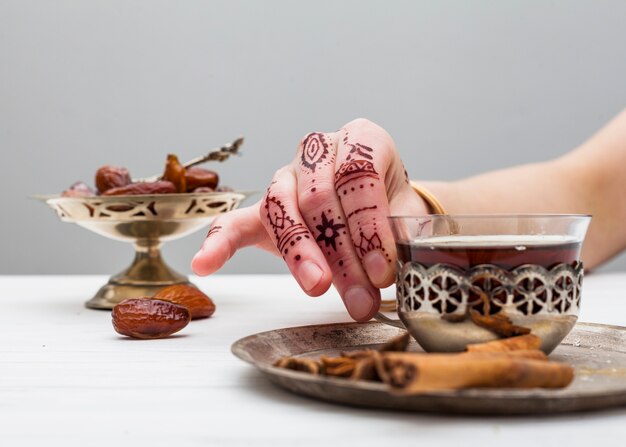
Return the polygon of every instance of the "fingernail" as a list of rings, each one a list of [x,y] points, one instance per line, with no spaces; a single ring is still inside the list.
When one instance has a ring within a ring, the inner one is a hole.
[[[352,318],[357,321],[362,321],[368,318],[374,305],[374,298],[367,289],[360,286],[356,286],[349,289],[344,296],[344,301],[347,309]]]
[[[375,250],[368,253],[363,259],[363,264],[370,281],[376,286],[380,286],[387,281],[389,274],[389,270],[391,265],[380,250]]]
[[[300,283],[304,290],[308,292],[312,290],[320,281],[322,279],[323,273],[322,269],[312,261],[305,261],[298,267],[298,276]]]

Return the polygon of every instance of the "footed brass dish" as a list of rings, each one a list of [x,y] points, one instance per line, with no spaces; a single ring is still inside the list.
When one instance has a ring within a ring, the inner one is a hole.
[[[111,309],[123,299],[142,296],[151,296],[160,288],[175,284],[190,284],[187,277],[171,269],[162,259],[160,249],[163,242],[180,238],[207,226],[215,215],[236,209],[249,194],[238,192],[213,192],[207,193],[158,194],[151,195],[75,197],[43,196],[37,197],[53,209],[62,221],[76,224],[108,238],[133,243],[135,248],[135,259],[128,268],[112,277],[86,304],[87,308],[100,309]]]

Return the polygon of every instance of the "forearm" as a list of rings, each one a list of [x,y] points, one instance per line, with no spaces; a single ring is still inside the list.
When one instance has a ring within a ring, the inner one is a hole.
[[[587,266],[593,267],[613,256],[626,247],[626,112],[623,112],[582,146],[563,157],[551,161],[520,166],[491,172],[454,182],[427,182],[423,183],[441,200],[449,213],[457,214],[470,213],[571,213],[592,214],[593,218],[583,250],[583,258]]]

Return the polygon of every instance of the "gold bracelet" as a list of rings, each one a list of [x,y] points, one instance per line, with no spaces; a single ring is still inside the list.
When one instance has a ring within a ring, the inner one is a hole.
[[[433,193],[423,186],[413,181],[410,181],[410,184],[413,189],[426,203],[434,214],[447,214],[443,206],[439,200],[435,197]]]

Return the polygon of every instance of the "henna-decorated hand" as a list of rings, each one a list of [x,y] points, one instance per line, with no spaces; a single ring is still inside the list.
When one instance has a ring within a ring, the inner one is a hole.
[[[335,133],[310,133],[303,139],[293,162],[277,171],[264,198],[254,205],[219,216],[215,221],[202,247],[192,260],[192,268],[199,276],[215,272],[241,247],[254,245],[283,257],[293,275],[307,294],[317,296],[325,292],[332,282],[339,292],[352,319],[365,322],[377,312],[380,304],[379,288],[391,285],[394,277],[396,251],[387,216],[394,214],[425,214],[428,208],[409,185],[408,178],[391,137],[384,129],[365,119],[356,119]]]

